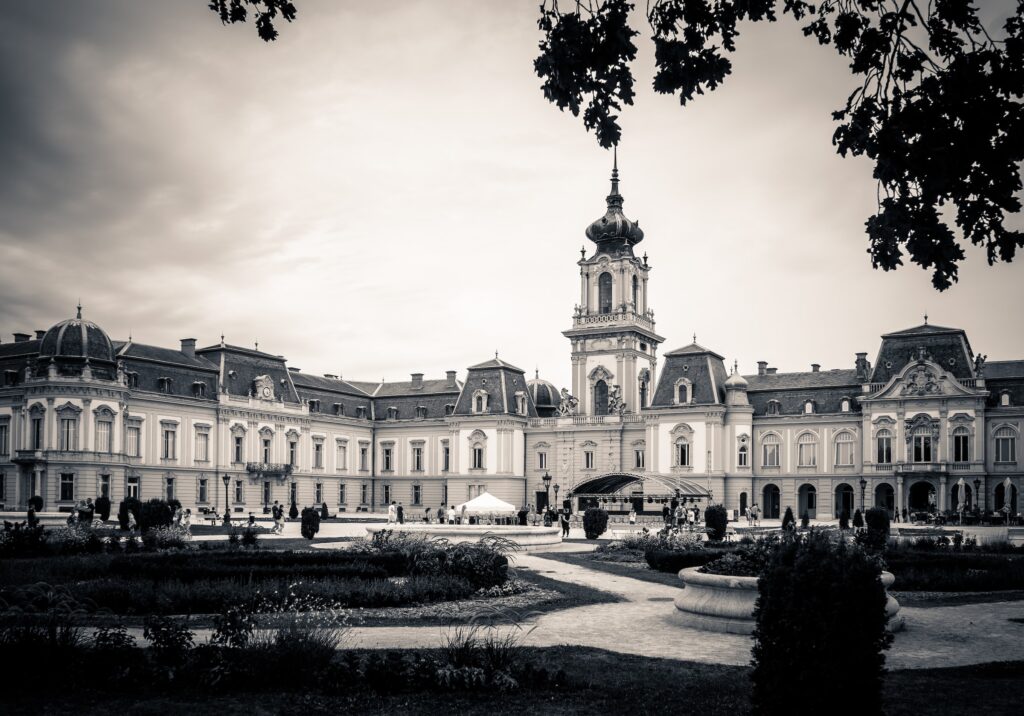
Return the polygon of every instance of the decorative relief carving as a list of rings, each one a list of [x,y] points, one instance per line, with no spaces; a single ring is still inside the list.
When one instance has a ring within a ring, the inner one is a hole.
[[[923,366],[913,368],[906,376],[905,383],[902,391],[902,395],[916,396],[923,396],[932,395],[940,393],[940,388],[938,380],[933,371]]]
[[[923,413],[915,416],[905,422],[905,438],[907,443],[911,442],[915,434],[930,434],[933,439],[938,439],[940,431],[940,425],[939,420],[935,419],[928,415]]]

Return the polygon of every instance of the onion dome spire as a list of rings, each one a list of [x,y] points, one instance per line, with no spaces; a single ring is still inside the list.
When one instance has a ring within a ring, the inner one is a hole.
[[[627,218],[622,211],[624,199],[619,190],[619,173],[617,165],[617,146],[613,151],[613,168],[611,178],[611,191],[606,200],[607,209],[605,215],[589,225],[586,231],[586,236],[597,244],[599,250],[614,253],[626,252],[632,255],[632,247],[643,240],[644,235],[638,223]]]

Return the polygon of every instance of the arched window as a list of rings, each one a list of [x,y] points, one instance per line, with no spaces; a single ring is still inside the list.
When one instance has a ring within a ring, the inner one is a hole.
[[[855,443],[853,434],[847,431],[843,431],[836,436],[835,441],[835,466],[850,466],[854,465],[854,447]]]
[[[843,398],[841,401],[841,412],[850,412],[850,406],[851,406],[849,398]]]
[[[594,386],[594,415],[604,415],[608,414],[608,388],[607,383],[603,380],[598,380]]]
[[[913,452],[912,457],[914,463],[931,463],[933,459],[932,429],[930,424],[922,424],[914,429],[911,437]]]
[[[966,426],[959,426],[953,430],[952,436],[953,444],[953,460],[957,463],[965,463],[970,461],[970,432]]]
[[[781,441],[778,435],[774,433],[769,433],[762,438],[762,463],[763,467],[779,467],[780,463],[780,445]]]
[[[816,457],[817,439],[815,435],[811,433],[802,433],[798,439],[798,467],[812,467],[816,466]]]
[[[637,276],[632,276],[632,300],[634,311],[638,312],[640,311],[639,298],[639,281]]]
[[[640,408],[647,407],[648,397],[648,382],[645,380],[640,380]]]
[[[876,463],[884,465],[888,465],[892,463],[892,433],[887,429],[881,429],[876,434]]]
[[[681,405],[689,404],[692,400],[692,385],[688,378],[681,378],[676,381],[675,386],[676,395],[675,396],[675,403]]]
[[[677,467],[688,467],[692,464],[690,462],[691,456],[690,444],[686,437],[678,437],[675,443],[675,463]]]
[[[804,403],[804,408],[803,412],[806,414],[814,414],[814,401],[809,400]]]
[[[1000,395],[999,403],[1001,407],[1006,407],[1010,406],[1010,395],[1009,391],[1004,391]]]
[[[605,272],[600,275],[598,280],[599,296],[599,310],[601,314],[607,314],[612,312],[612,276],[610,272]]]
[[[995,439],[995,462],[1000,463],[1012,463],[1016,462],[1016,433],[1011,427],[1006,426],[997,429],[994,435]]]
[[[749,451],[746,436],[742,436],[740,439],[737,455],[737,466],[741,468],[745,468],[749,466]]]
[[[488,412],[489,406],[489,395],[487,391],[482,389],[477,389],[473,394],[472,409],[474,413],[479,414]]]
[[[766,406],[766,415],[777,415],[781,414],[781,404],[778,400],[769,400]]]

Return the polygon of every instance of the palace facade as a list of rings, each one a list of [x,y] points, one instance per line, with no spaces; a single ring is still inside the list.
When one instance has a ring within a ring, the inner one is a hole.
[[[781,374],[761,361],[756,374],[742,375],[714,351],[694,343],[657,356],[662,343],[647,299],[650,264],[634,252],[644,233],[623,212],[616,167],[605,214],[585,230],[594,250],[579,259],[580,297],[565,335],[571,346],[572,386],[563,390],[496,357],[435,379],[414,372],[407,382],[369,382],[303,373],[280,356],[221,343],[200,348],[192,338],[172,349],[113,339],[81,315],[0,345],[0,505],[20,510],[34,494],[42,498],[45,510],[69,510],[77,500],[107,494],[115,503],[127,496],[173,498],[192,508],[258,512],[275,501],[305,505],[327,503],[331,511],[375,510],[395,499],[412,512],[469,499],[486,490],[508,502],[540,505],[569,497],[576,509],[600,501],[614,511],[634,505],[653,512],[671,497],[720,502],[739,513],[756,502],[766,518],[778,517],[787,506],[818,520],[877,504],[892,510],[956,509],[962,504],[996,511],[1008,501],[1015,514],[1024,480],[1020,459],[1024,406],[1024,361],[987,361],[972,350],[964,330],[927,324],[883,334],[874,362],[861,351],[847,368]]]

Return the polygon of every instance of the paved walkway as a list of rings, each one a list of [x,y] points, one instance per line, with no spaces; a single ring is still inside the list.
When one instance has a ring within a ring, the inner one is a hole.
[[[544,614],[524,625],[524,630],[533,628],[522,640],[527,646],[579,645],[644,656],[733,665],[749,664],[752,641],[747,636],[706,632],[682,626],[676,621],[673,601],[678,592],[676,588],[550,560],[537,553],[515,556],[515,567],[534,571],[552,578],[607,591],[624,597],[627,602],[584,606]],[[1009,618],[1024,618],[1024,601],[962,606],[902,609],[907,625],[896,637],[887,655],[887,666],[894,669],[946,667],[1001,660],[1024,660],[1024,624],[1010,622]],[[355,648],[403,648],[439,646],[449,629],[436,627],[369,627],[354,629],[348,643]],[[512,631],[514,627],[500,627],[501,632]]]

